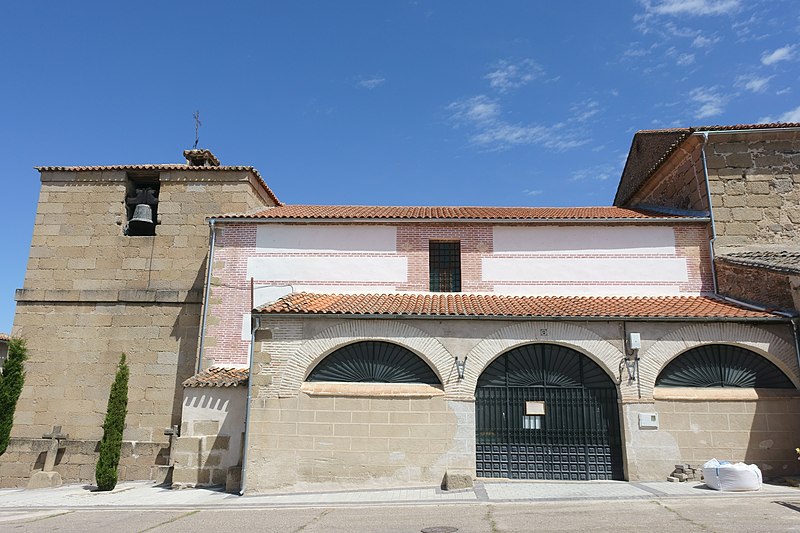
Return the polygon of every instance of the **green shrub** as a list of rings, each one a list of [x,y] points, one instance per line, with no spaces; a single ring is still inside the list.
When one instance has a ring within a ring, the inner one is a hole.
[[[121,357],[114,381],[110,391],[106,415],[103,427],[104,432],[100,445],[99,455],[95,475],[98,489],[104,491],[110,491],[117,485],[118,471],[127,406],[129,369],[126,363],[126,357],[124,352]]]
[[[8,356],[5,362],[2,374],[0,374],[0,456],[6,451],[10,437],[16,405],[24,384],[24,370],[23,363],[27,358],[27,348],[24,340],[19,338],[13,338],[9,341],[8,350]]]

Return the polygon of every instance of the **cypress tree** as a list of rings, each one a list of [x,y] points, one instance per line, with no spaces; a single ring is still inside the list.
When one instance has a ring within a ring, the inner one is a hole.
[[[98,489],[102,491],[110,491],[115,487],[118,479],[118,466],[120,457],[125,419],[127,413],[129,368],[126,363],[126,357],[124,352],[121,357],[113,384],[110,391],[106,415],[103,427],[103,435],[100,445],[99,455],[95,475]]]
[[[13,338],[9,340],[8,351],[8,356],[5,362],[2,374],[0,374],[0,456],[6,451],[9,441],[16,405],[24,384],[24,370],[23,363],[27,358],[27,348],[24,340],[19,338]]]

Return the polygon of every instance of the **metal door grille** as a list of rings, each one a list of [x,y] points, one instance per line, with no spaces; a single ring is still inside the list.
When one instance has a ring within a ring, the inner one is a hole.
[[[538,344],[525,346],[504,354],[488,367],[480,379],[476,393],[476,468],[478,477],[494,477],[518,479],[580,480],[622,479],[621,442],[616,387],[600,367],[578,352],[556,345]],[[546,409],[540,429],[524,429],[525,401],[544,401]]]

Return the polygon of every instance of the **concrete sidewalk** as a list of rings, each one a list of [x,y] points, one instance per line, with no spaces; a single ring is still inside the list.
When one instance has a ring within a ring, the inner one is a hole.
[[[445,492],[436,487],[421,487],[294,493],[277,493],[239,496],[208,489],[173,490],[147,482],[122,482],[112,492],[96,492],[88,485],[69,485],[54,489],[0,489],[0,510],[103,509],[209,509],[361,506],[393,504],[429,504],[501,502],[636,500],[650,500],[698,498],[800,498],[800,489],[786,486],[765,484],[758,492],[720,492],[709,489],[702,483],[634,482],[597,481],[587,482],[496,481],[477,481],[473,489],[451,492]]]

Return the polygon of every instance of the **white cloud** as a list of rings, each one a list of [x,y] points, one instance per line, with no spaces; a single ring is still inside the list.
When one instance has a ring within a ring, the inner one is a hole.
[[[535,190],[525,189],[521,192],[527,196],[537,196],[541,195],[545,191],[541,190]]]
[[[570,120],[577,122],[584,122],[596,114],[600,111],[600,105],[596,100],[590,99],[585,101],[574,104],[570,109],[572,116]]]
[[[612,178],[617,178],[621,175],[622,167],[619,165],[605,163],[587,167],[572,172],[569,181],[573,182],[594,180],[595,181],[606,181]]]
[[[498,61],[494,69],[483,77],[489,80],[490,86],[502,93],[514,89],[524,86],[540,76],[544,73],[543,69],[533,61],[529,59],[525,59],[517,63],[513,63],[505,60]]]
[[[373,78],[362,79],[357,82],[357,85],[362,88],[369,90],[375,89],[381,85],[386,81],[385,78],[371,77]]]
[[[720,92],[718,87],[709,87],[711,88],[699,87],[694,89],[689,93],[690,99],[698,105],[694,117],[700,119],[715,116],[721,114],[730,97]]]
[[[681,15],[719,15],[732,14],[739,10],[741,4],[740,0],[639,0],[645,8],[646,12],[658,15],[668,15],[672,16]]]
[[[774,94],[779,95],[787,94],[791,92],[791,87],[786,87],[784,88],[779,90]]]
[[[695,59],[695,55],[686,53],[684,54],[679,54],[676,60],[677,65],[682,66],[686,66],[694,63]]]
[[[714,44],[720,40],[719,37],[713,36],[709,37],[702,35],[697,35],[693,41],[692,46],[696,48],[703,48],[710,47]]]
[[[784,113],[778,117],[777,122],[797,123],[800,122],[800,106],[796,107],[796,108]],[[762,120],[765,122],[772,122],[772,120],[768,117]]]
[[[754,93],[763,93],[768,87],[770,80],[775,76],[761,77],[754,75],[742,75],[737,77],[736,81],[734,85],[737,87],[743,88]]]
[[[761,59],[762,64],[767,65],[771,65],[781,61],[790,60],[794,58],[795,52],[797,45],[787,45],[770,52],[766,51],[762,54]]]
[[[487,150],[505,150],[515,146],[538,145],[552,150],[561,151],[577,147],[590,141],[583,138],[577,128],[566,129],[564,123],[549,126],[537,124],[513,124],[503,119],[501,107],[497,101],[485,95],[480,95],[452,102],[446,108],[450,113],[450,119],[458,126],[466,126],[473,130],[470,139],[471,144]]]
[[[461,123],[488,123],[497,119],[500,114],[500,106],[496,101],[484,95],[479,95],[474,97],[453,102],[446,107],[452,113],[451,118]]]

